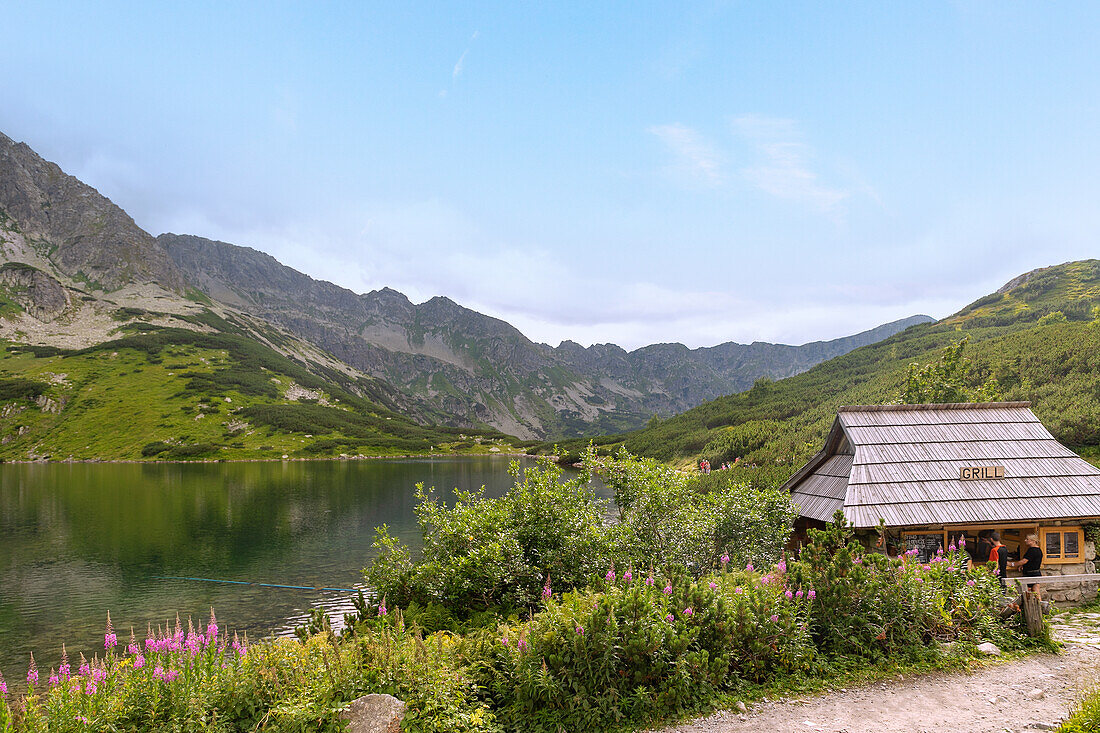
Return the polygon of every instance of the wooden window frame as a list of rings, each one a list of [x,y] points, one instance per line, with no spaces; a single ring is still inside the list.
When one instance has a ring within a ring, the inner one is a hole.
[[[1039,528],[1039,546],[1043,553],[1043,564],[1077,564],[1086,562],[1085,555],[1083,527],[1077,526],[1052,526]],[[1061,533],[1060,547],[1063,549],[1060,556],[1051,556],[1047,554],[1047,535],[1051,533]],[[1078,552],[1076,557],[1065,558],[1065,534],[1073,533],[1077,535]]]

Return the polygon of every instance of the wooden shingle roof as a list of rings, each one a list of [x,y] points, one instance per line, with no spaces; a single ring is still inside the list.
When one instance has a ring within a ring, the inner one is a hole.
[[[1100,517],[1100,471],[1054,439],[1024,402],[971,404],[893,405],[841,407],[823,449],[785,483],[802,516],[828,522],[839,509],[858,528],[876,527],[881,517],[888,526],[906,526],[1084,518]],[[963,481],[960,477],[960,468],[1002,466],[1005,478]]]

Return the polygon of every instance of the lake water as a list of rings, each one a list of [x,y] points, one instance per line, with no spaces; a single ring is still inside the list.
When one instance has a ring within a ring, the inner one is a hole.
[[[488,495],[499,496],[512,484],[506,457],[472,457],[447,459],[183,464],[56,464],[0,465],[0,669],[10,681],[22,680],[31,650],[44,669],[57,665],[63,641],[71,653],[102,651],[102,633],[108,609],[121,643],[125,643],[132,625],[140,636],[149,624],[190,615],[205,618],[213,606],[222,627],[249,632],[250,637],[290,633],[311,607],[325,607],[337,618],[350,607],[351,594],[327,591],[300,591],[166,579],[161,576],[182,576],[318,587],[361,588],[361,569],[370,561],[375,527],[384,524],[413,547],[420,545],[413,512],[415,483],[422,482],[450,497],[452,488],[475,489],[484,485]]]

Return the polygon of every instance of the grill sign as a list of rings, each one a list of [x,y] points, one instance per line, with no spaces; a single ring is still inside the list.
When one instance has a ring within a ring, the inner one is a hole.
[[[1002,479],[1005,477],[1004,466],[983,466],[979,467],[964,467],[960,468],[960,480]]]

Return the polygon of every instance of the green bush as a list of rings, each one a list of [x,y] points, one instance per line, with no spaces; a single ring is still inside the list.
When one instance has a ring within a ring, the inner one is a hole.
[[[469,652],[477,678],[501,724],[509,731],[604,730],[623,721],[639,721],[696,708],[720,692],[732,690],[746,682],[761,682],[779,673],[796,673],[806,669],[815,655],[805,630],[811,604],[806,594],[788,598],[782,583],[748,576],[718,575],[696,580],[682,573],[609,578],[593,590],[573,592],[547,602],[543,610],[526,623],[504,625],[495,631],[480,634]]]
[[[147,444],[142,448],[141,453],[142,457],[150,457],[158,455],[172,449],[172,445],[162,441],[155,441]]]
[[[605,525],[606,502],[597,499],[585,476],[563,481],[561,469],[546,458],[520,476],[518,462],[511,465],[517,483],[500,499],[485,498],[483,491],[457,492],[455,506],[447,507],[418,484],[416,513],[423,541],[422,560],[413,564],[409,550],[381,526],[374,544],[380,555],[364,572],[368,584],[392,603],[403,606],[415,601],[421,604],[438,603],[459,614],[499,607],[522,609],[537,601],[547,573],[565,588],[578,586],[611,558],[615,528]]]

